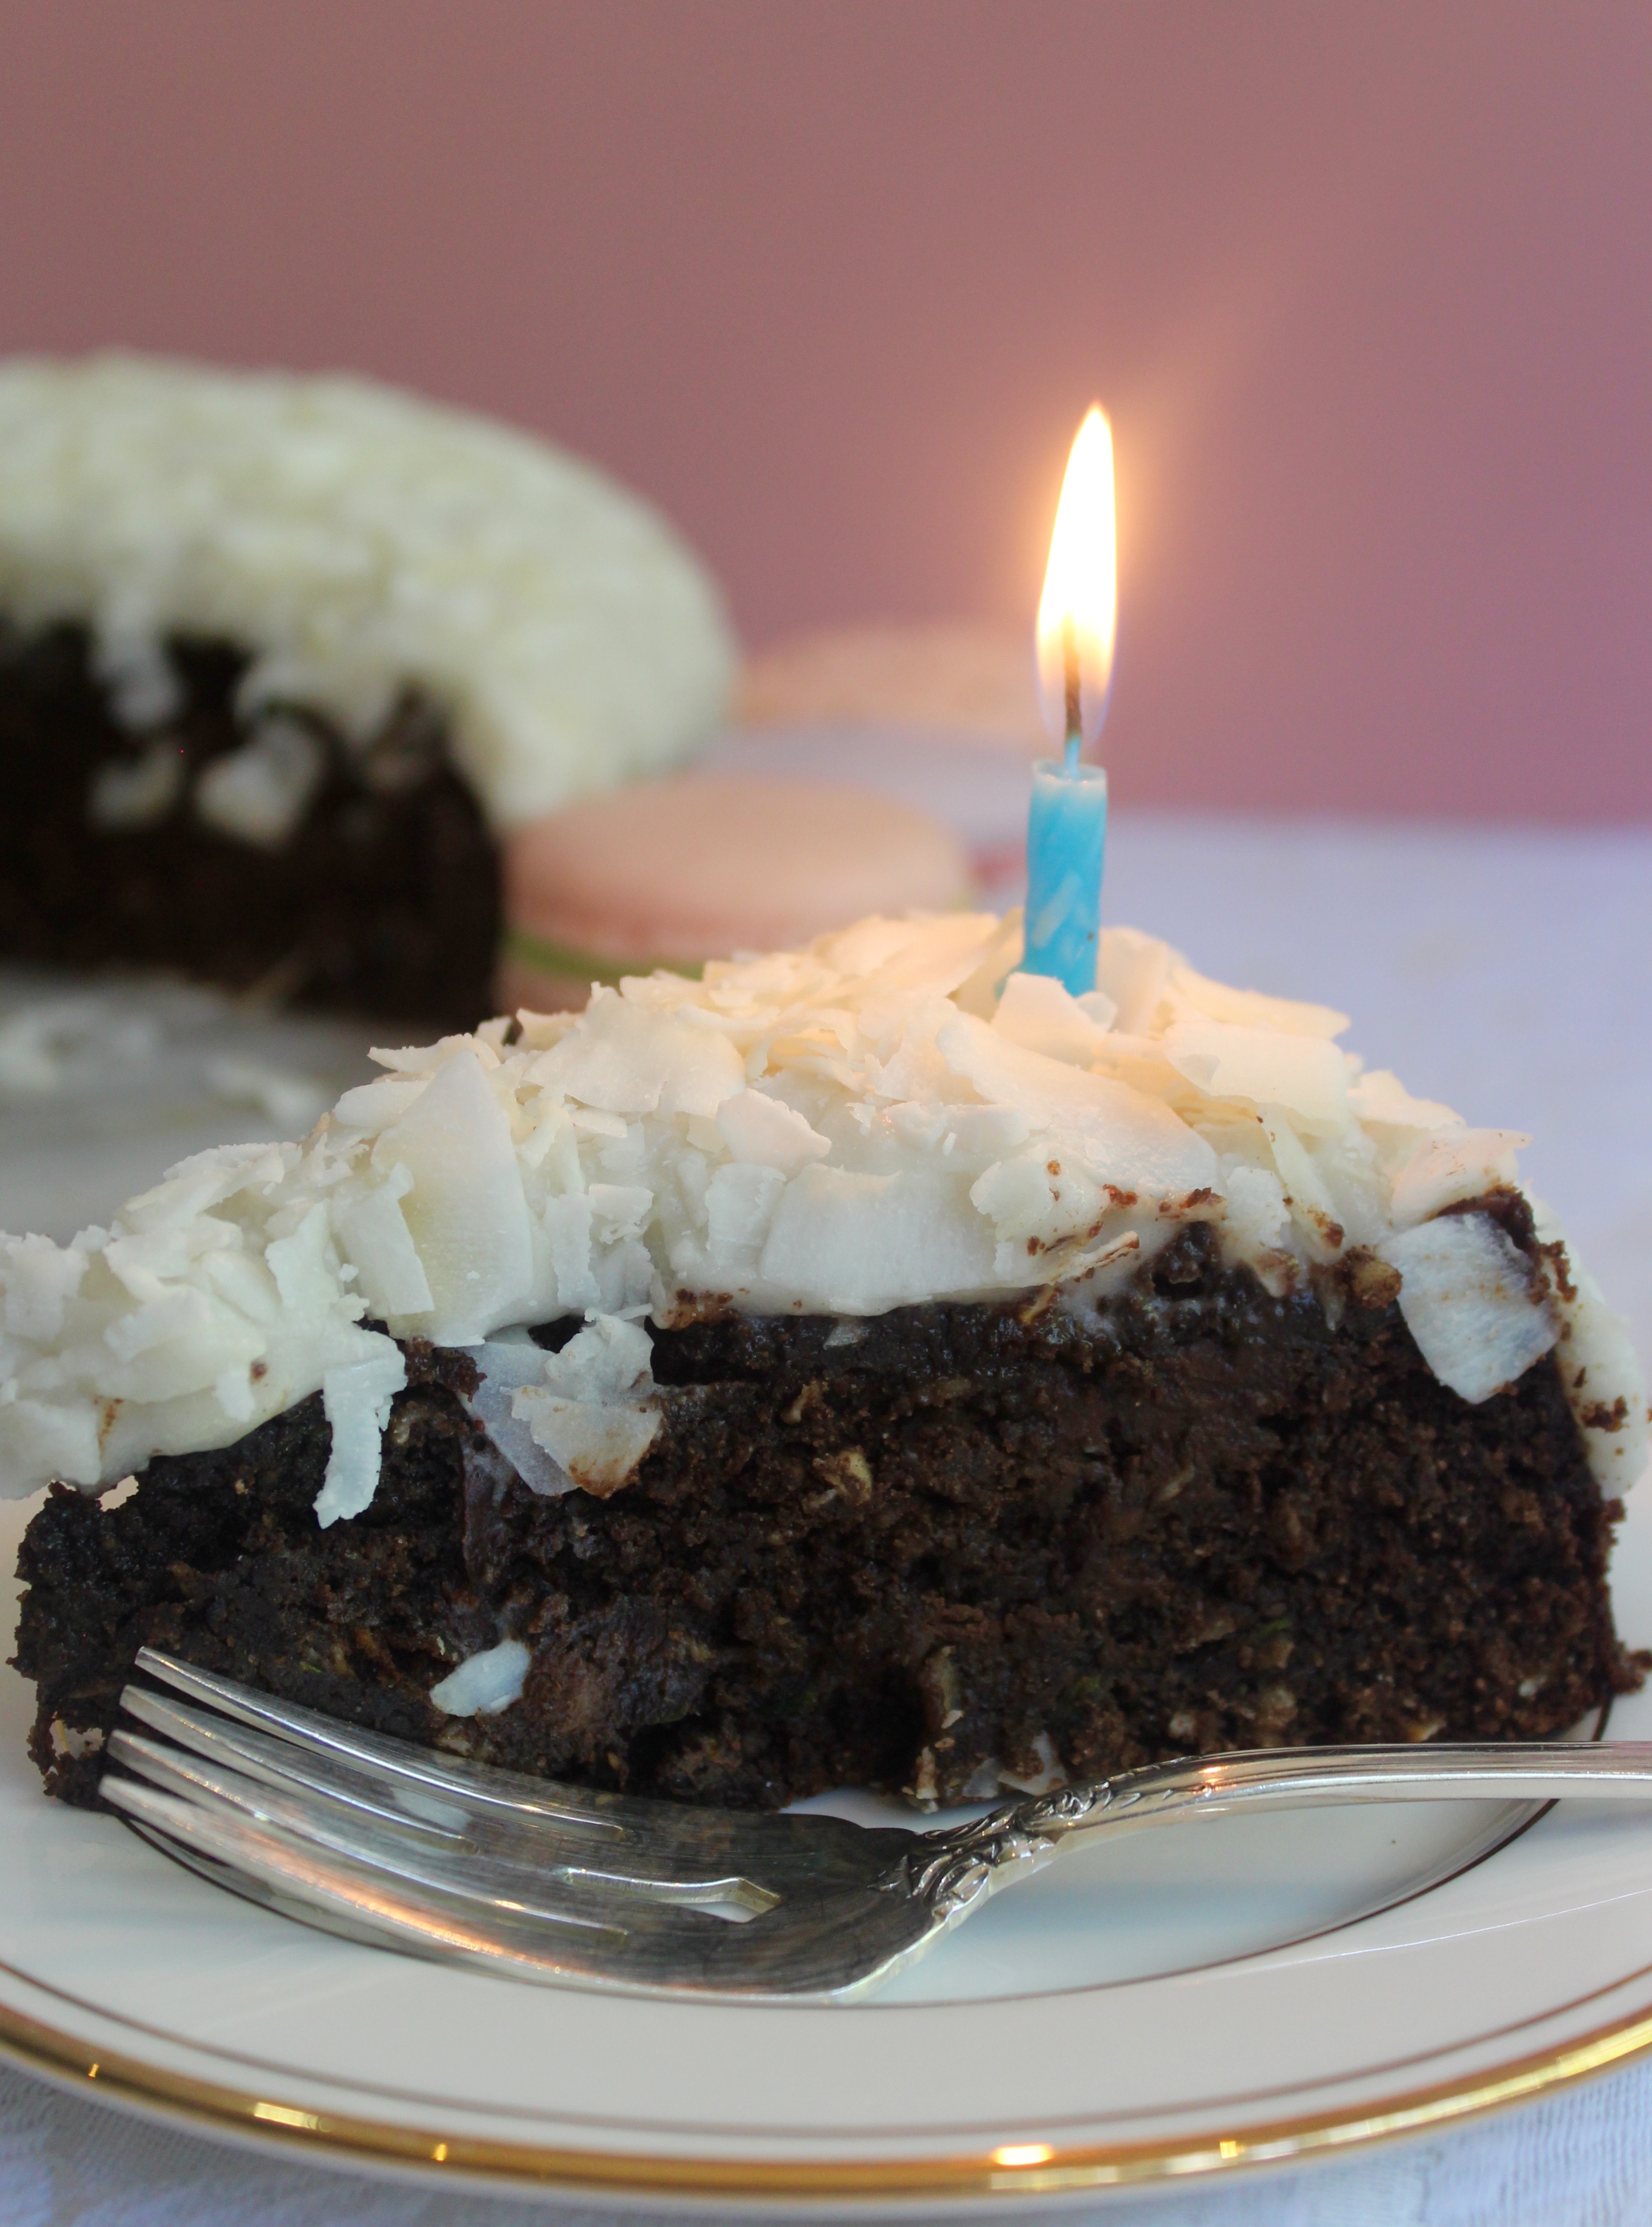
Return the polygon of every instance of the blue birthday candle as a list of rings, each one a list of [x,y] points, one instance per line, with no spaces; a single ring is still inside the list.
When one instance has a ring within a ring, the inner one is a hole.
[[[1116,552],[1112,439],[1107,420],[1098,405],[1088,412],[1073,444],[1062,492],[1037,623],[1039,686],[1046,724],[1064,756],[1035,764],[1028,835],[1028,876],[1024,970],[1057,978],[1074,996],[1094,988],[1107,798],[1106,770],[1082,762],[1082,753],[1099,738],[1110,698],[1116,629]]]
[[[1075,996],[1095,987],[1107,797],[1106,769],[1080,763],[1076,743],[1066,761],[1040,761],[1035,764],[1028,835],[1029,891],[1025,915],[1024,970],[1056,977]]]

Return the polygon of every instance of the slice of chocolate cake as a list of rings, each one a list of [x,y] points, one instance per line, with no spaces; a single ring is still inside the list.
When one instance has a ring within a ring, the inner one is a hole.
[[[716,590],[661,520],[596,472],[525,436],[358,381],[243,374],[118,357],[0,365],[0,955],[65,965],[163,966],[290,1001],[437,1025],[470,1026],[490,1009],[501,923],[501,846],[566,800],[680,758],[715,728],[733,664]]]
[[[1646,1449],[1646,1404],[1626,1339],[1546,1216],[1517,1187],[1509,1133],[1476,1132],[1336,1049],[1342,1016],[1212,983],[1151,938],[1110,930],[1089,997],[1015,972],[1019,923],[967,916],[862,925],[803,951],[628,982],[587,1008],[382,1056],[385,1078],[348,1094],[305,1144],[204,1154],[71,1248],[8,1240],[0,1450],[11,1490],[57,1481],[26,1537],[18,1663],[40,1688],[34,1751],[54,1792],[94,1799],[99,1747],[137,1646],[148,1642],[317,1707],[481,1758],[587,1783],[764,1805],[846,1783],[904,1790],[922,1803],[1051,1783],[1199,1746],[1553,1733],[1638,1675],[1613,1631],[1605,1584],[1611,1528]]]

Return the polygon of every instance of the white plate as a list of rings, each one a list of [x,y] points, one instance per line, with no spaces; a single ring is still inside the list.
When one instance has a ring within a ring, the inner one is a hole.
[[[1440,2122],[1612,2064],[1652,2042],[1652,1816],[1623,1806],[1569,1803],[1538,1815],[1467,1803],[1195,1825],[1073,1856],[992,1905],[884,1995],[861,2007],[710,2007],[513,1984],[348,1945],[255,1910],[177,1869],[112,1821],[45,1802],[22,1750],[31,1688],[0,1672],[0,2049],[58,2081],[234,2137],[277,2140],[294,2154],[640,2199],[852,2209],[1103,2188],[1300,2154]],[[1652,1499],[1622,1536],[1617,1568],[1620,1624],[1631,1641],[1652,1637]],[[1616,1707],[1614,1734],[1652,1733],[1652,1695]],[[0,1509],[0,1549],[8,1558],[29,1509]]]
[[[31,1689],[0,1669],[0,2048],[62,2084],[220,2134],[357,2165],[686,2206],[941,2207],[1178,2178],[1356,2143],[1533,2094],[1652,2045],[1652,1815],[1617,1805],[1563,1804],[1513,1838],[1525,1812],[1445,1805],[1200,1825],[1073,1855],[991,1905],[881,1999],[851,2009],[718,2008],[513,1985],[352,1947],[257,1911],[181,1872],[113,1822],[45,1802],[22,1751]],[[210,1078],[209,1056],[335,1089],[362,1074],[363,1035],[341,1024],[253,1019],[191,993],[123,985],[120,1011],[143,1019],[113,1092],[80,1088],[71,1044],[60,1089],[14,1098],[4,1112],[0,1223],[70,1234],[188,1150],[259,1126]],[[1652,1485],[1620,1539],[1615,1579],[1620,1627],[1630,1643],[1652,1642]],[[1645,1272],[1622,1205],[1623,1154],[1609,1134],[1572,1157],[1602,1173],[1601,1228],[1627,1239],[1598,1268],[1615,1293],[1641,1292]],[[1196,874],[1159,878],[1193,890],[1251,856],[1230,826]],[[1452,1001],[1451,1021],[1529,992],[1521,970]],[[1612,1732],[1652,1738],[1651,1694],[1616,1706]],[[1358,937],[1324,960],[1324,980],[1357,979],[1370,954]],[[0,969],[0,1027],[39,985]],[[1330,874],[1336,861],[1317,837],[1289,851],[1299,870]],[[0,1504],[0,1560],[6,1567],[29,1509]],[[1543,944],[1591,913],[1568,902],[1541,922]],[[1582,1105],[1575,1046],[1546,1062]],[[1476,1062],[1518,1040],[1502,1028],[1471,1038]],[[1400,1057],[1407,1074],[1437,1073],[1439,1048]],[[1582,1007],[1586,1043],[1620,1043]],[[1282,877],[1247,868],[1250,901]],[[1555,979],[1592,980],[1583,950]],[[1139,829],[1136,869],[1156,855]]]

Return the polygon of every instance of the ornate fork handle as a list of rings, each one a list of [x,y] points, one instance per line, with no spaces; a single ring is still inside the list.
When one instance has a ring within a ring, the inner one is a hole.
[[[926,1905],[943,1925],[960,1916],[983,1897],[1052,1860],[1063,1844],[1094,1831],[1175,1822],[1196,1813],[1212,1817],[1238,1811],[1401,1800],[1494,1799],[1547,1801],[1563,1795],[1645,1800],[1652,1788],[1652,1743],[1579,1744],[1548,1742],[1483,1745],[1406,1745],[1256,1751],[1151,1765],[1093,1785],[1072,1785],[996,1809],[975,1822],[926,1835],[922,1851],[893,1867],[886,1884]]]

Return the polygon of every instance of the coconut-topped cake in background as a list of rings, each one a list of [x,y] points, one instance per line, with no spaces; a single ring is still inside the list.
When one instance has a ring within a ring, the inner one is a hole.
[[[1017,919],[867,919],[801,949],[624,980],[577,1014],[533,1015],[378,1056],[383,1077],[348,1093],[303,1142],[205,1153],[68,1248],[15,1238],[1,1260],[0,1458],[8,1490],[57,1484],[28,1534],[18,1661],[41,1688],[35,1751],[54,1790],[85,1800],[136,1647],[153,1643],[327,1710],[517,1769],[725,1801],[773,1803],[841,1783],[904,1788],[922,1802],[1098,1773],[1159,1753],[1258,1742],[1546,1734],[1632,1680],[1604,1590],[1611,1523],[1646,1453],[1646,1399],[1624,1331],[1516,1171],[1517,1134],[1475,1129],[1340,1049],[1343,1015],[1217,984],[1150,936],[1110,929],[1086,997],[1017,971]],[[105,1509],[94,1496],[132,1473],[137,1488]]]
[[[717,590],[683,544],[652,508],[595,469],[525,434],[358,380],[234,373],[129,356],[0,364],[0,954],[52,962],[163,964],[286,999],[468,1026],[488,1009],[501,916],[501,851],[516,832],[566,801],[681,759],[718,727],[732,684],[732,647]]]

